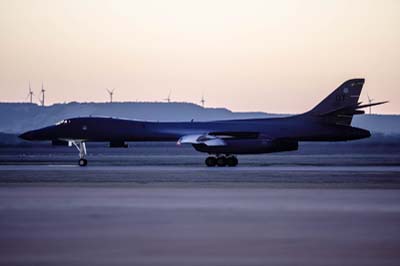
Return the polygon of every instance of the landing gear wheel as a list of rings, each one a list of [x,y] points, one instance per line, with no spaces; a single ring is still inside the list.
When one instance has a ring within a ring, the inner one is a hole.
[[[218,167],[222,167],[226,166],[227,162],[227,160],[225,156],[221,156],[217,158],[216,162]]]
[[[210,156],[206,158],[205,163],[208,167],[212,167],[216,166],[217,162],[217,159],[215,157],[211,156]]]
[[[227,165],[230,167],[234,167],[238,165],[238,159],[234,156],[229,156],[228,158],[227,156],[226,162],[227,160]]]
[[[76,147],[79,152],[79,158],[78,165],[82,167],[87,165],[87,160],[83,158],[87,155],[87,154],[85,142],[80,140],[71,140],[68,145],[71,146],[72,144]]]
[[[80,159],[78,162],[79,166],[84,167],[82,166],[86,166],[88,162],[87,161],[86,159]]]

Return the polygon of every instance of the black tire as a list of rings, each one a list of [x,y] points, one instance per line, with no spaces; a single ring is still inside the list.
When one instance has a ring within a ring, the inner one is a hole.
[[[220,156],[219,158],[218,156],[216,163],[218,167],[222,167],[226,166],[227,162],[227,160],[225,156]]]
[[[217,159],[215,157],[211,156],[210,156],[206,158],[205,163],[208,167],[212,167],[216,166],[217,162]]]
[[[88,163],[86,159],[81,159],[78,161],[78,165],[82,167],[87,165],[87,163]]]
[[[234,156],[229,156],[226,161],[227,161],[227,165],[230,167],[234,167],[238,165],[238,159]]]

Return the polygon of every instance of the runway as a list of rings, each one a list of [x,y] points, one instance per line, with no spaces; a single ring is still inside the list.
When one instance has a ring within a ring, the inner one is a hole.
[[[88,157],[89,165],[83,168],[76,165],[76,153],[67,149],[39,148],[0,149],[0,265],[243,265],[400,265],[400,153],[395,145],[389,153],[385,145],[378,154],[375,146],[361,147],[359,152],[339,149],[335,146],[318,148],[300,153],[252,156],[240,156],[241,164],[237,167],[208,168],[203,164],[204,156],[189,149],[179,150],[174,147],[153,145],[123,150],[112,150],[94,147]]]
[[[337,172],[389,172],[400,173],[400,166],[322,166],[298,166],[294,165],[290,166],[248,166],[226,167],[186,166],[175,165],[163,166],[145,166],[106,166],[108,165],[98,166],[100,165],[82,167],[73,164],[67,165],[62,165],[58,164],[56,165],[0,165],[0,173],[4,171],[15,171],[19,172],[32,171],[76,171],[80,172],[95,171],[121,171],[132,172],[136,171],[151,172],[159,171],[168,172],[188,172],[209,171],[210,173],[221,172],[231,172],[235,171],[244,172],[257,172],[262,171],[266,172],[287,171],[308,171],[315,172],[315,171],[328,173]]]
[[[14,185],[0,187],[0,265],[189,265],[392,265],[398,265],[400,261],[400,195],[397,190],[321,189],[219,188],[164,188],[107,186],[103,187],[88,187],[57,185],[46,186]]]
[[[175,186],[202,184],[202,186],[214,186],[218,185],[225,186],[239,185],[244,186],[270,186],[286,188],[291,187],[305,188],[309,187],[358,188],[385,188],[389,189],[400,188],[400,166],[372,166],[304,165],[241,166],[235,167],[219,167],[209,168],[205,166],[171,165],[144,165],[140,166],[116,165],[98,165],[82,167],[73,164],[69,165],[57,164],[58,165],[37,164],[35,165],[0,165],[0,185],[12,183],[89,183],[127,183],[165,186],[169,184]]]

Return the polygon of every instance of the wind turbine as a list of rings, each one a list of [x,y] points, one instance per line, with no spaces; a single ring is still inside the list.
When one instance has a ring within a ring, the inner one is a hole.
[[[42,81],[41,93],[42,97],[40,101],[42,106],[44,106],[45,102],[45,91],[43,87],[43,83]]]
[[[33,101],[33,94],[34,94],[32,90],[31,89],[30,80],[29,83],[29,91],[27,97],[28,98],[30,98],[30,102],[32,105]]]
[[[202,105],[203,109],[205,104],[204,94],[203,92],[202,96],[201,101],[200,101]]]
[[[110,98],[110,103],[114,102],[113,101],[113,97],[114,91],[115,89],[110,90],[108,89],[106,90],[108,91]]]
[[[171,101],[171,96],[170,98],[171,94],[171,90],[170,90],[167,98],[163,99],[166,100],[169,104]]]
[[[370,98],[368,93],[367,92],[367,96],[369,104],[370,104],[375,100],[371,98]],[[371,106],[369,106],[369,114],[371,114]]]

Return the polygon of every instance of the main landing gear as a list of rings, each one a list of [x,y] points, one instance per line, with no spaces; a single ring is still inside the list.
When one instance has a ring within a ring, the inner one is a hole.
[[[215,166],[222,167],[226,166],[233,167],[237,166],[238,162],[238,158],[237,160],[236,156],[231,155],[229,156],[223,156],[223,155],[221,156],[216,156],[218,157],[212,156],[210,156],[206,158],[205,163],[208,167],[213,167]]]
[[[87,165],[88,161],[85,158],[86,154],[87,156],[86,146],[84,141],[70,141],[69,144],[70,147],[72,144],[77,148],[79,152],[79,156],[80,158],[78,162],[78,165],[82,167]]]

